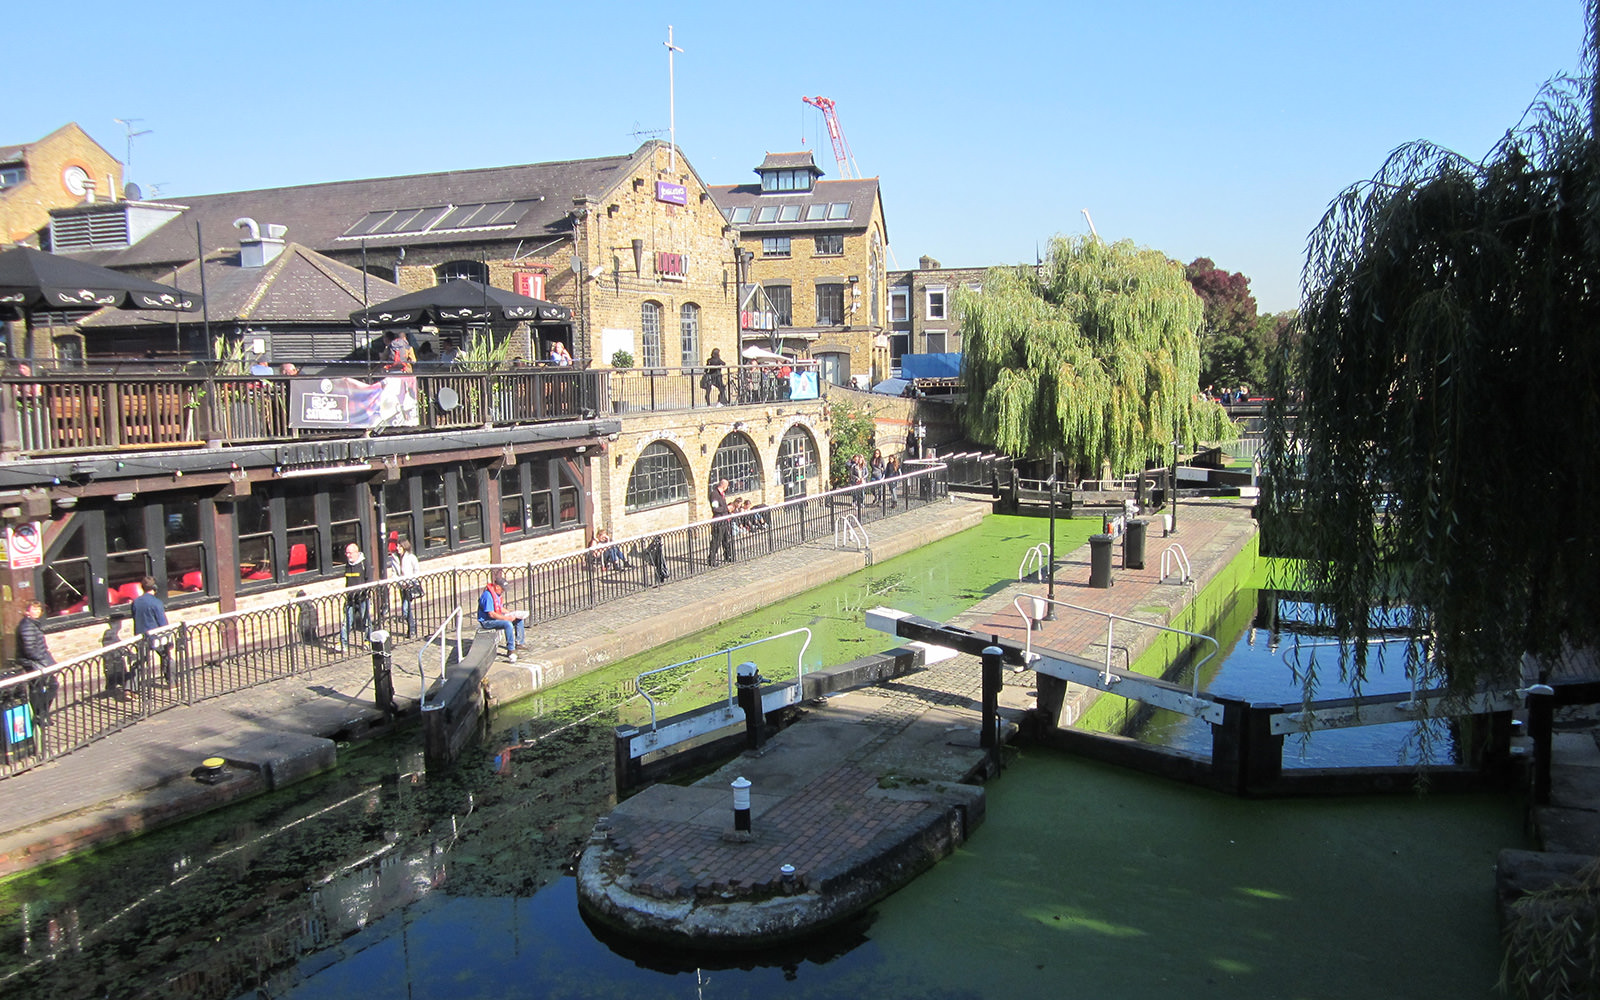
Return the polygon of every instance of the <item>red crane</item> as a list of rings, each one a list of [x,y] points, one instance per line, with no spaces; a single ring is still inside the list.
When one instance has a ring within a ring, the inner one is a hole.
[[[811,97],[802,96],[802,101],[819,109],[823,114],[832,143],[839,173],[842,178],[860,178],[860,173],[854,162],[852,154],[835,111],[835,102],[831,99],[821,96]]]

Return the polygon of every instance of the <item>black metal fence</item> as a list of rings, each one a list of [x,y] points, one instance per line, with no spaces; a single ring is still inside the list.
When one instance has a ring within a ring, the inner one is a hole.
[[[715,562],[753,558],[809,543],[832,543],[843,519],[852,518],[869,537],[871,524],[948,497],[947,467],[935,464],[892,479],[760,507],[676,529],[603,543],[585,550],[532,563],[458,567],[419,575],[420,596],[406,598],[406,580],[394,579],[176,625],[150,637],[127,640],[40,670],[0,676],[0,777],[9,776],[75,750],[166,709],[194,703],[370,654],[368,632],[381,628],[401,640],[427,637],[459,607],[474,618],[477,599],[495,570],[505,574],[507,607],[528,610],[528,626],[553,621],[669,583],[707,573]],[[397,691],[408,695],[403,676],[416,676],[414,644],[394,658]]]

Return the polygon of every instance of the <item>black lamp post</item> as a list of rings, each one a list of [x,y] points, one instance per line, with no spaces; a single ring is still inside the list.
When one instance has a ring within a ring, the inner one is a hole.
[[[1055,529],[1057,486],[1057,454],[1052,452],[1052,472],[1049,482],[1050,495],[1049,500],[1049,555],[1047,569],[1047,597],[1049,601],[1046,620],[1055,620],[1053,567],[1056,542]]]
[[[1172,506],[1170,534],[1178,533],[1177,510],[1178,489],[1177,476],[1180,441],[1175,438],[1172,443],[1173,455],[1172,474],[1170,484],[1172,495]]]

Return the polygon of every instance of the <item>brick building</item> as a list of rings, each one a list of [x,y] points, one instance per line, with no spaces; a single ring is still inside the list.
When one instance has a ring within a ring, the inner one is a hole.
[[[824,380],[840,385],[875,381],[887,376],[889,355],[885,329],[886,256],[888,239],[878,179],[824,180],[810,152],[768,154],[756,171],[760,179],[756,184],[713,186],[710,190],[746,252],[742,278],[761,287],[776,313],[776,340],[789,351],[803,349],[819,363]],[[771,330],[752,328],[748,339],[765,346],[773,338]]]
[[[956,288],[964,288],[974,292],[981,291],[986,268],[943,268],[936,259],[923,255],[917,269],[890,272],[888,279],[888,336],[892,367],[898,372],[901,358],[906,353],[960,353],[963,348],[960,332],[961,318],[954,302]]]
[[[73,122],[34,142],[18,145],[0,146],[0,245],[35,241],[38,233],[48,225],[50,210],[90,201],[119,199],[122,194],[122,165]]]

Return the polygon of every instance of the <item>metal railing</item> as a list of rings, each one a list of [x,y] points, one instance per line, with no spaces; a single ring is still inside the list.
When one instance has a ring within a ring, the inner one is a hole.
[[[1165,625],[1119,615],[1098,609],[1079,606],[1062,601],[1031,596],[1027,598],[1036,605],[1040,603],[1087,613],[1105,618],[1107,627],[1106,640],[1106,652],[1102,674],[1103,683],[1109,687],[1113,682],[1112,667],[1111,663],[1113,650],[1121,647],[1115,643],[1114,631],[1115,623],[1119,621],[1138,626],[1176,634],[1207,642],[1212,646],[1211,650],[1194,665],[1191,695],[1198,698],[1198,683],[1202,668],[1211,659],[1220,654],[1220,647],[1214,637]],[[1024,620],[1027,639],[1026,648],[1026,658],[1031,661],[1034,657],[1032,650],[1032,632],[1030,615],[1021,603],[1024,598],[1018,597],[1013,601],[1013,605]],[[1124,648],[1125,657],[1128,651]]]
[[[609,371],[611,413],[705,408],[720,405],[748,405],[786,402],[793,398],[791,381],[781,366],[752,364],[740,366],[618,369]],[[799,361],[787,366],[793,372],[817,373],[817,362]],[[818,392],[825,395],[828,385],[818,377]],[[707,378],[718,378],[720,385],[708,384]]]
[[[653,676],[681,669],[721,657],[726,658],[726,698],[725,707],[731,710],[736,705],[735,668],[733,656],[735,652],[799,634],[805,634],[805,639],[796,655],[796,676],[793,683],[798,686],[803,685],[804,655],[812,639],[812,630],[808,627],[802,627],[737,645],[641,673],[635,677],[634,690],[649,704],[650,716],[650,733],[658,731],[657,701],[645,686],[645,680]]]
[[[454,662],[460,663],[464,656],[463,623],[466,615],[460,607],[452,610],[443,622],[426,637],[417,652],[417,659],[420,688],[418,703],[425,712],[430,708],[427,697],[430,682],[425,658],[437,644],[438,650],[438,668],[436,682],[442,686],[450,661],[450,643],[447,632],[454,624]]]
[[[813,542],[825,544],[845,514],[875,521],[948,499],[944,466],[934,466],[898,477],[900,504],[887,509],[871,495],[887,481],[805,497],[652,534],[600,543],[584,550],[531,563],[458,567],[385,580],[314,596],[296,596],[268,606],[178,624],[165,631],[172,639],[162,650],[141,637],[71,658],[41,671],[14,672],[0,680],[0,777],[16,773],[77,749],[168,708],[199,702],[279,679],[301,675],[368,652],[367,632],[382,627],[394,635],[431,634],[475,604],[494,571],[506,575],[506,606],[528,609],[527,625],[556,621],[661,585],[712,571],[707,559],[714,543],[721,554],[720,525],[727,525],[736,558],[750,558]],[[613,546],[623,547],[624,565],[609,569],[604,552]],[[404,583],[421,583],[422,595],[406,602],[400,588]]]

